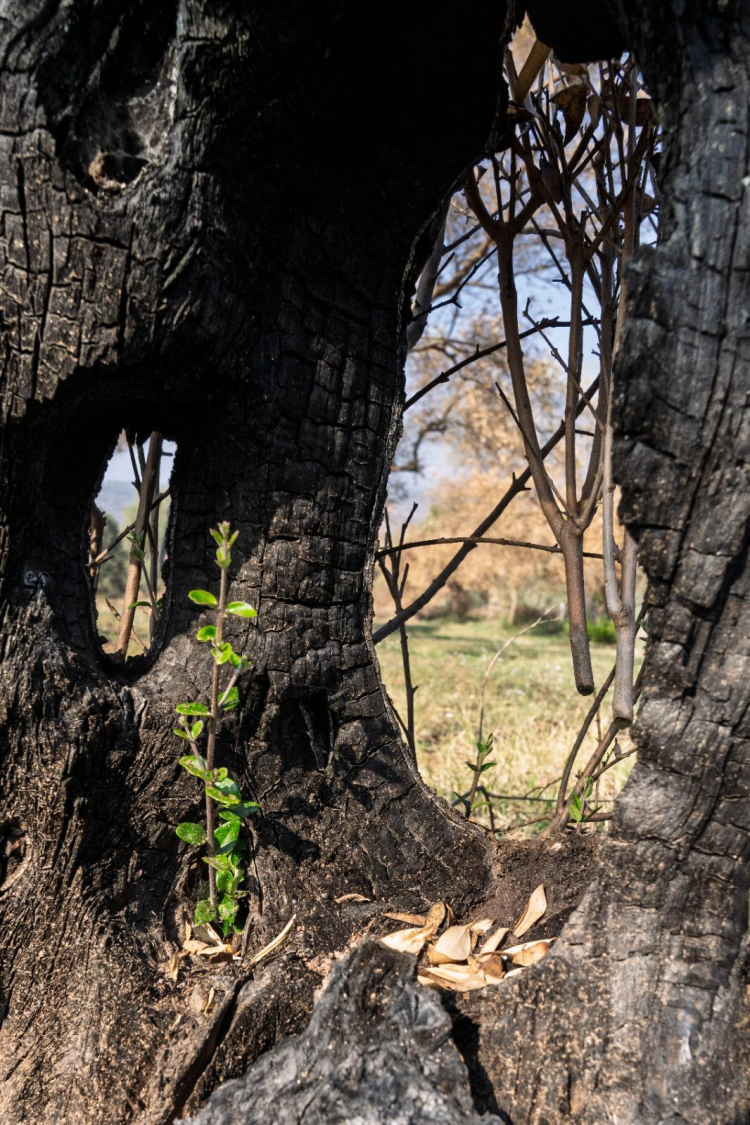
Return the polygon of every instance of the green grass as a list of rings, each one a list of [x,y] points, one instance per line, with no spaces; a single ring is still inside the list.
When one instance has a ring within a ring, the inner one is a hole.
[[[547,635],[535,629],[514,642],[496,662],[485,692],[484,733],[494,732],[496,748],[491,757],[497,764],[483,776],[493,793],[518,796],[559,779],[566,757],[592,701],[576,693],[567,638],[563,632]],[[443,619],[409,625],[409,646],[414,684],[419,688],[415,697],[415,727],[419,768],[425,780],[448,800],[453,790],[466,793],[472,777],[464,762],[474,757],[481,681],[492,655],[518,630],[486,620],[462,621]],[[406,716],[399,637],[395,633],[376,647],[384,682],[400,715]],[[502,801],[499,808],[502,827],[539,815],[551,806],[525,801]],[[602,775],[598,800],[610,802],[621,788],[633,763],[632,757]],[[598,687],[612,667],[615,649],[611,644],[591,643],[595,681]],[[581,769],[597,743],[597,723],[593,723],[576,763]],[[606,730],[611,718],[608,696],[601,713],[601,730]],[[623,750],[631,748],[626,734],[618,739]],[[558,787],[554,783],[543,795],[554,798]],[[638,665],[642,657],[643,643],[638,641]]]

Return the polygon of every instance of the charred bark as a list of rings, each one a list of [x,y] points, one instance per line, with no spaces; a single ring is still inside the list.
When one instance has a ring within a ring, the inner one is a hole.
[[[272,1121],[277,1125],[337,1125],[355,1121],[363,1125],[380,1125],[387,1121],[402,1125],[500,1125],[500,1117],[477,1114],[472,1103],[466,1070],[452,1038],[452,1021],[435,993],[415,983],[415,958],[390,951],[372,940],[364,943],[335,968],[304,1034],[286,1040],[262,1058],[244,1077],[223,1084],[199,1115],[191,1119],[192,1125],[260,1125]]]
[[[621,29],[636,50],[669,133],[662,186],[670,209],[659,249],[642,250],[630,269],[627,327],[615,370],[616,473],[623,490],[623,512],[650,578],[650,647],[645,699],[635,730],[640,759],[616,808],[613,829],[601,850],[598,874],[550,955],[536,967],[488,992],[471,993],[458,1001],[454,1036],[469,1063],[476,1107],[515,1125],[545,1125],[568,1120],[588,1125],[739,1125],[750,1121],[748,1089],[748,865],[750,814],[748,631],[750,514],[747,444],[749,351],[747,329],[749,228],[746,195],[750,181],[750,20],[746,5],[687,3],[654,7],[644,2],[620,3]]]
[[[623,515],[637,542],[650,581],[649,656],[644,701],[635,730],[639,760],[616,807],[613,829],[602,851],[598,876],[549,958],[482,1014],[478,1057],[493,1081],[497,1104],[515,1124],[549,1122],[735,1125],[750,1120],[748,1089],[748,858],[750,851],[750,776],[747,717],[750,701],[747,647],[750,598],[750,483],[747,450],[750,349],[747,335],[750,153],[750,18],[745,4],[664,4],[620,0],[621,27],[636,52],[668,132],[662,185],[669,210],[658,249],[642,249],[630,269],[627,325],[615,372],[616,475],[623,488]]]
[[[172,708],[206,682],[206,656],[189,640],[198,622],[185,593],[213,581],[209,526],[224,518],[240,529],[231,594],[259,607],[258,629],[237,624],[233,640],[255,660],[236,718],[222,735],[219,756],[263,807],[255,826],[251,949],[261,946],[295,910],[305,932],[300,957],[343,944],[351,928],[332,900],[346,891],[410,902],[446,896],[459,901],[484,885],[489,867],[488,843],[427,791],[410,763],[382,689],[370,637],[370,578],[388,471],[399,430],[407,308],[436,210],[488,136],[498,106],[497,55],[504,5],[472,0],[459,21],[429,5],[253,4],[178,0],[79,0],[72,4],[7,0],[0,29],[3,89],[0,146],[4,443],[2,449],[2,827],[13,862],[0,889],[2,1120],[166,1122],[212,1079],[239,1072],[267,1042],[279,991],[256,984],[252,1002],[240,1002],[250,969],[230,966],[216,976],[213,1016],[195,1014],[187,1003],[196,979],[168,980],[163,970],[196,893],[200,872],[181,850],[173,826],[199,808],[197,788],[177,769]],[[94,632],[91,591],[85,565],[90,504],[120,428],[176,439],[167,604],[152,653],[123,665],[103,657]],[[289,1000],[288,1027],[311,1005],[307,984]]]

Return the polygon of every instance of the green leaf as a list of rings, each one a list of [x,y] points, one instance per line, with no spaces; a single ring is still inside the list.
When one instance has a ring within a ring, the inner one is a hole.
[[[203,715],[208,716],[210,713],[209,708],[204,704],[196,702],[178,704],[175,709],[179,714],[186,715]]]
[[[571,802],[569,808],[569,813],[572,819],[577,822],[581,822],[583,818],[583,813],[582,804],[579,797],[575,796]]]
[[[235,685],[223,693],[218,700],[219,706],[226,710],[231,710],[238,706],[239,702],[239,692],[237,686]]]
[[[235,888],[235,876],[229,871],[217,872],[216,879],[216,883],[217,891],[221,894],[232,894]]]
[[[239,531],[237,530],[232,533],[229,537],[228,541],[230,547],[234,545],[239,535]]]
[[[232,647],[230,642],[225,642],[220,646],[212,646],[211,653],[215,661],[218,665],[222,665],[228,661],[232,653]]]
[[[173,728],[173,734],[181,738],[185,739],[189,741],[191,736],[184,730],[177,728]]]
[[[129,610],[135,609],[139,607],[152,608],[150,602],[148,601],[139,600],[139,601],[132,602],[128,608]]]
[[[239,817],[243,819],[253,815],[260,810],[260,806],[258,803],[251,801],[245,801],[241,805],[233,807],[233,812]]]
[[[203,730],[204,724],[201,719],[192,725],[191,732],[191,736],[193,740],[197,739]]]
[[[222,921],[227,922],[233,922],[238,910],[238,903],[232,899],[229,895],[224,894],[218,904],[218,913]]]
[[[213,921],[216,917],[216,910],[209,899],[204,899],[197,902],[194,918],[194,924],[199,925]]]
[[[224,569],[228,569],[231,564],[231,555],[229,551],[225,551],[221,548],[216,551],[216,561],[220,568]]]
[[[250,604],[243,601],[231,601],[226,607],[226,613],[245,618],[253,618],[257,616],[257,612]]]
[[[232,856],[227,854],[219,854],[212,856],[204,856],[203,861],[208,865],[221,872],[228,872],[234,875],[235,866]]]
[[[228,822],[239,821],[240,817],[238,810],[239,806],[230,810],[228,809],[223,809],[219,810],[218,815],[221,820]]]
[[[193,603],[215,607],[218,605],[216,597],[208,591],[197,589],[189,591],[188,596]]]
[[[228,770],[224,767],[220,767],[212,769],[210,780],[213,782],[220,782],[225,780],[228,775]]]
[[[467,760],[464,764],[473,772],[480,772],[479,767],[475,766],[477,765]]]
[[[210,533],[213,538],[219,547],[221,547],[223,543],[223,537],[219,531],[214,529],[210,529]]]
[[[215,640],[217,631],[215,625],[206,625],[199,629],[196,635],[196,640],[203,642],[211,641]]]
[[[207,838],[205,829],[201,824],[189,822],[183,822],[178,825],[175,831],[179,838],[196,847],[201,846],[206,843]]]
[[[238,838],[241,824],[239,818],[235,818],[234,821],[226,822],[218,826],[215,830],[214,834],[215,838],[219,843],[222,849],[234,845]]]
[[[221,804],[231,806],[235,806],[241,804],[241,793],[236,783],[231,778],[227,778],[206,787],[206,792],[209,797]]]
[[[187,755],[179,758],[179,764],[190,774],[205,780],[209,776],[205,759],[199,755]]]
[[[479,772],[482,773],[494,766],[497,762],[491,761],[492,762],[487,762],[482,765]]]

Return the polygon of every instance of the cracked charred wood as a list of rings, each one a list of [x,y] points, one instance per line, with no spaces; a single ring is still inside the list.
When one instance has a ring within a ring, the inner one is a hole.
[[[452,1039],[452,1021],[436,993],[415,983],[415,958],[394,952],[373,941],[367,941],[336,966],[304,1033],[287,1039],[265,1055],[240,1078],[226,1082],[212,1095],[203,1111],[184,1125],[261,1125],[271,1121],[278,1125],[336,1125],[355,1121],[362,1125],[381,1125],[385,1122],[410,1125],[501,1125],[499,1116],[479,1115],[474,1109],[465,1065]]]
[[[747,195],[750,172],[750,12],[746,4],[614,2],[667,131],[663,186],[668,211],[658,248],[642,249],[630,267],[628,317],[615,372],[615,473],[623,491],[622,514],[635,537],[650,581],[649,650],[644,702],[635,729],[639,760],[615,809],[612,831],[602,848],[598,876],[549,957],[482,1014],[478,1060],[494,1084],[498,1107],[517,1123],[721,1125],[749,1122],[748,896],[750,845],[750,778],[748,634],[750,627],[750,475],[748,455],[750,344],[748,335],[750,229]]]
[[[198,890],[202,867],[182,851],[173,827],[199,809],[199,791],[177,768],[173,708],[205,683],[205,655],[189,640],[198,623],[186,591],[213,581],[211,525],[226,518],[239,530],[231,595],[258,606],[258,629],[237,619],[233,640],[255,663],[217,754],[263,808],[254,825],[250,953],[276,934],[294,910],[316,950],[339,946],[351,930],[332,900],[347,891],[411,902],[446,896],[456,901],[483,888],[489,868],[489,844],[427,790],[411,765],[380,682],[370,635],[370,582],[387,477],[400,427],[406,320],[434,215],[491,133],[498,105],[497,52],[505,14],[503,3],[471,0],[459,19],[425,4],[280,3],[114,0],[5,0],[0,27],[1,326],[3,351],[0,550],[2,562],[1,822],[14,862],[0,893],[2,1023],[0,1118],[9,1125],[34,1115],[39,1121],[167,1122],[210,1072],[221,1078],[229,1042],[235,1074],[257,1049],[234,1033],[237,991],[252,973],[242,962],[224,969],[207,1013],[190,1008],[193,969],[173,981],[163,972]],[[103,656],[96,638],[86,554],[90,505],[120,429],[177,440],[165,610],[151,652],[126,663]]]

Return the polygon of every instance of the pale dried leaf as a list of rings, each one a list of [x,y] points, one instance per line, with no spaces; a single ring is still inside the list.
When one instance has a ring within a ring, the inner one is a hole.
[[[446,909],[447,916],[448,926],[455,924],[455,913],[449,904]]]
[[[426,926],[419,926],[397,931],[381,939],[381,943],[395,951],[419,955],[425,943],[431,935],[427,931]]]
[[[267,945],[250,958],[249,964],[256,964],[266,957],[282,944],[291,931],[296,919],[296,914],[293,914],[289,921],[275,938]]]
[[[372,901],[366,897],[357,893],[347,893],[335,899],[335,903],[339,905],[349,902],[367,902]]]
[[[490,983],[495,983],[503,978],[505,974],[505,967],[503,961],[502,955],[498,953],[490,953],[488,954],[481,954],[476,958],[479,971],[483,972]]]
[[[517,954],[535,945],[540,941],[546,941],[549,946],[557,939],[553,937],[548,939],[537,939],[514,945],[506,948],[501,951],[502,956],[511,958]]]
[[[394,912],[384,912],[382,916],[391,920],[397,921],[410,924],[416,926],[424,927],[426,922],[426,916],[406,913]]]
[[[483,944],[481,950],[482,954],[495,952],[509,932],[509,928],[500,926],[496,929],[486,940]]]
[[[203,1014],[210,1014],[213,1006],[215,995],[215,989],[211,987],[207,996],[205,1004],[203,1008]]]
[[[530,897],[526,908],[520,920],[513,928],[513,933],[519,937],[530,929],[545,913],[547,906],[546,896],[543,884],[539,885],[532,893]]]
[[[185,953],[197,955],[206,955],[215,953],[217,949],[216,945],[206,943],[193,938],[190,938],[184,942],[183,948]]]
[[[172,980],[176,981],[178,978],[180,962],[185,955],[185,953],[181,951],[176,951],[171,958],[167,968],[167,974]]]
[[[193,934],[196,939],[206,943],[212,943],[215,945],[224,946],[224,940],[210,924],[206,923],[194,927]],[[188,933],[187,941],[190,935]]]
[[[472,951],[472,933],[469,925],[450,926],[439,938],[428,954],[431,964],[442,964],[448,962],[458,962],[465,961]]]
[[[235,950],[231,944],[226,944],[222,947],[213,949],[207,956],[212,963],[224,962],[228,960],[241,960],[241,950]]]
[[[505,975],[504,979],[508,979],[523,972],[523,968],[515,968],[508,971]]]
[[[486,987],[487,982],[484,974],[470,969],[468,965],[446,965],[428,969],[426,974],[431,976],[455,991],[469,991]]]
[[[550,946],[550,942],[542,940],[534,943],[527,943],[526,947],[520,950],[512,958],[513,965],[526,966],[530,965],[540,960],[548,953]]]
[[[483,935],[489,931],[493,924],[493,919],[486,918],[470,923],[469,928],[472,934]]]
[[[432,904],[427,913],[424,924],[425,929],[428,931],[428,936],[432,936],[436,933],[446,916],[446,905],[440,901]],[[449,906],[447,910],[452,918],[453,914]]]
[[[422,974],[417,974],[417,981],[424,986],[439,990],[443,989],[448,990],[450,986],[446,983]]]

